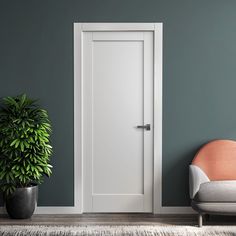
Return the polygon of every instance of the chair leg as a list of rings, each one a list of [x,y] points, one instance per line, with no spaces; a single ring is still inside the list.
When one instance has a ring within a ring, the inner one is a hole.
[[[203,215],[199,213],[198,218],[198,226],[201,227],[202,227],[203,223]]]
[[[205,214],[205,219],[206,221],[210,221],[210,215],[209,214]]]

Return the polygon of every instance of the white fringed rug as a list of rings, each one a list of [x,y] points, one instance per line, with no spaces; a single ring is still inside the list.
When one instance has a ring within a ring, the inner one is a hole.
[[[88,236],[92,235],[99,236],[161,236],[222,236],[236,236],[236,226],[204,226],[200,228],[192,226],[119,226],[67,226],[49,226],[27,225],[0,225],[0,235],[3,236],[50,236],[48,235],[57,236]]]

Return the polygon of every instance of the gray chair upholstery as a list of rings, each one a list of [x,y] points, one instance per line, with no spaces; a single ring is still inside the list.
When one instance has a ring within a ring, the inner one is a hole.
[[[194,210],[198,212],[200,217],[199,222],[199,226],[202,227],[202,215],[206,214],[232,214],[232,215],[236,214],[236,180],[216,181],[210,181],[206,174],[197,166],[193,165],[189,165],[189,181],[190,197],[192,200],[191,204]]]
[[[206,174],[197,166],[193,165],[190,165],[189,168],[189,179],[190,197],[192,199],[194,199],[195,195],[196,195],[200,188],[201,184],[206,183],[210,181]]]
[[[194,200],[197,202],[236,202],[236,181],[209,181],[211,182],[206,182],[201,184],[199,189],[195,196],[194,195]]]

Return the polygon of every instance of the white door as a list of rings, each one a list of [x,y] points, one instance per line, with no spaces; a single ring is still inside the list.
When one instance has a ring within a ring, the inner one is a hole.
[[[152,212],[153,180],[153,32],[131,32],[125,31],[123,32],[84,32],[83,37],[82,49],[83,53],[82,100],[82,128],[83,150],[83,212]]]

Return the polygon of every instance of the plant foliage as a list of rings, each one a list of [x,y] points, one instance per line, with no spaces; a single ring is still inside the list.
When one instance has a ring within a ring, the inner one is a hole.
[[[46,110],[40,108],[36,102],[36,101],[29,99],[25,94],[14,97],[7,97],[3,98],[3,102],[0,111],[0,170],[1,190],[7,195],[11,194],[18,187],[25,187],[29,186],[33,183],[41,183],[45,174],[48,178],[52,173],[51,168],[53,167],[49,164],[52,148],[50,145],[51,124]]]

